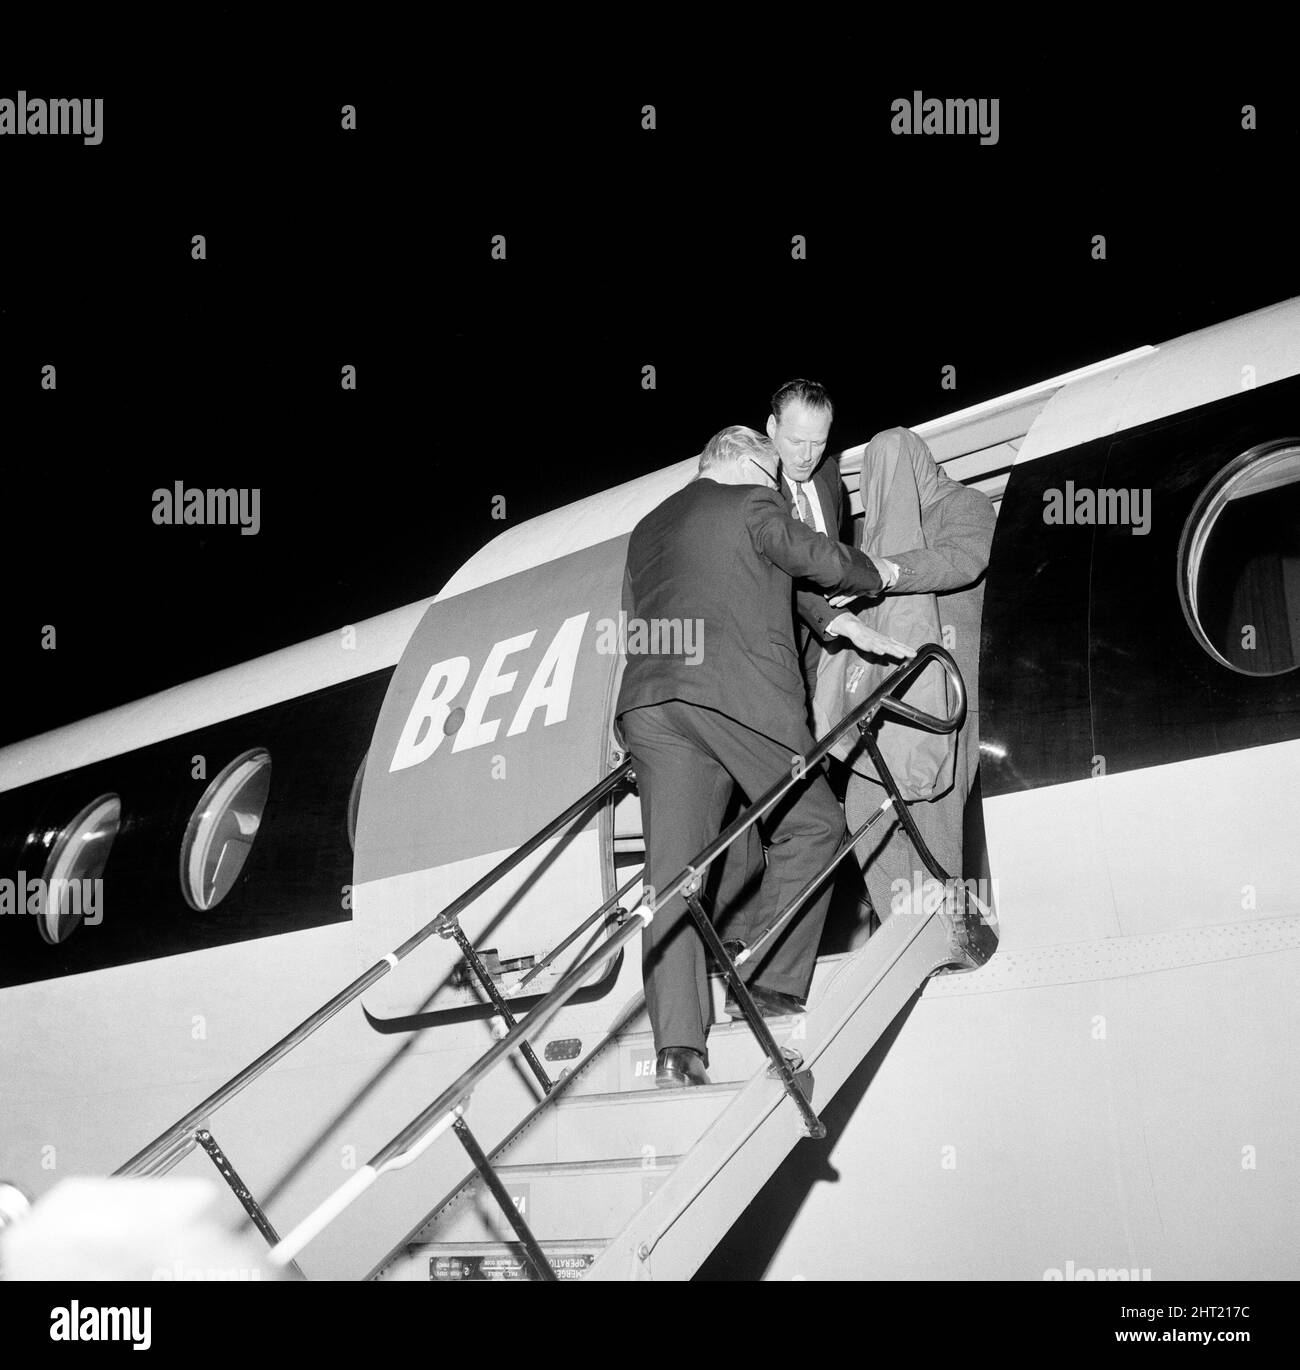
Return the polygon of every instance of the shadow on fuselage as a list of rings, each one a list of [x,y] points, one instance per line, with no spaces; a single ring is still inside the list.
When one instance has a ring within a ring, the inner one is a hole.
[[[816,1183],[838,1183],[839,1175],[830,1158],[844,1131],[919,998],[921,986],[829,1103],[817,1111],[827,1130],[824,1140],[803,1139],[799,1142],[695,1274],[696,1280],[745,1281],[762,1279],[785,1236]]]

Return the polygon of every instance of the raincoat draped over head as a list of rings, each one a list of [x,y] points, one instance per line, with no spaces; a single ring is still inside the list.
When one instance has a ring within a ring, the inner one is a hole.
[[[908,429],[895,428],[874,437],[864,450],[859,487],[864,515],[861,549],[872,556],[886,556],[890,550],[926,547],[922,513],[958,485],[939,468],[925,443]],[[950,790],[954,780],[955,736],[930,733],[886,714],[876,726],[877,742],[905,800],[930,800]],[[900,664],[893,660],[867,658],[845,644],[820,656],[813,708],[816,736],[821,736],[880,685]],[[937,599],[933,593],[889,594],[856,614],[865,625],[916,648],[930,642],[943,643]],[[929,664],[900,697],[929,715],[946,718],[954,705],[946,674],[939,662]],[[855,728],[836,743],[831,754],[849,763],[858,775],[879,779]]]

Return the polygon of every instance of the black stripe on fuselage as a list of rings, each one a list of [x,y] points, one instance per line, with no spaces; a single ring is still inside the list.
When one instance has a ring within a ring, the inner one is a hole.
[[[1179,586],[1179,539],[1201,493],[1226,466],[1254,446],[1300,435],[1299,376],[1255,389],[1015,466],[1003,496],[988,570],[981,649],[981,741],[1006,752],[1001,760],[986,747],[980,763],[984,797],[1091,777],[1101,757],[1106,775],[1300,738],[1300,670],[1270,676],[1242,674],[1215,661],[1196,640],[1184,614]],[[1137,536],[1127,526],[1046,524],[1044,493],[1065,488],[1068,481],[1080,489],[1149,490],[1150,532]]]
[[[62,828],[91,800],[109,791],[121,796],[121,825],[104,870],[102,922],[79,927],[59,946],[42,939],[35,916],[21,914],[0,917],[0,987],[38,981],[345,921],[352,917],[344,895],[352,877],[352,854],[347,831],[348,800],[392,674],[390,667],[0,794],[0,876],[15,880],[21,867],[29,880],[41,875],[48,850],[39,835]],[[272,781],[256,839],[234,886],[217,906],[201,913],[190,907],[180,891],[180,849],[192,813],[213,778],[233,759],[252,748],[269,750]],[[205,778],[192,778],[195,755],[205,757]]]

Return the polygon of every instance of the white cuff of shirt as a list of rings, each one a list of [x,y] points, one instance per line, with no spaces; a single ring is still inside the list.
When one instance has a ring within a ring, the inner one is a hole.
[[[893,587],[898,582],[901,572],[899,565],[883,557],[875,556],[872,560],[881,574],[884,581],[883,588],[888,589]]]

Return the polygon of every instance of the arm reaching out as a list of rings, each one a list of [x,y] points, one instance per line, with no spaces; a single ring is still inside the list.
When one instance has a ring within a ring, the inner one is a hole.
[[[883,580],[871,558],[854,548],[831,540],[791,516],[774,490],[758,489],[749,497],[746,512],[751,539],[759,552],[793,577],[809,580],[827,590],[851,592],[855,595],[876,594],[883,586]],[[837,617],[837,611],[827,603],[825,614],[826,622]]]
[[[897,640],[887,636],[863,624],[852,614],[842,613],[828,624],[828,636],[844,636],[859,652],[880,656],[885,656],[907,660],[915,657],[915,649]]]
[[[961,486],[944,499],[941,523],[930,547],[890,554],[890,559],[900,566],[900,577],[891,592],[898,594],[953,591],[972,585],[987,567],[996,517],[991,502],[982,492]]]

